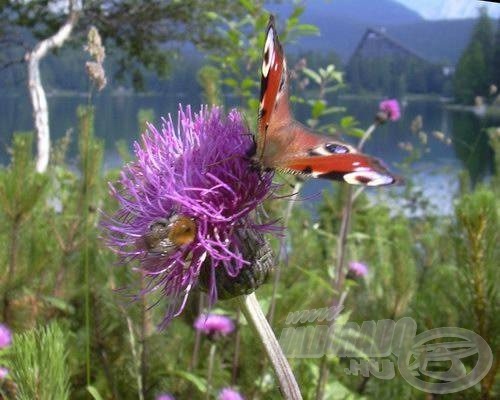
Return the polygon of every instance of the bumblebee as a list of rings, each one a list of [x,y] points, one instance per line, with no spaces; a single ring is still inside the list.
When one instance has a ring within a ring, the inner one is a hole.
[[[167,255],[171,254],[181,247],[189,244],[193,242],[197,233],[197,227],[194,219],[178,214],[174,214],[167,219],[161,218],[155,221],[150,225],[147,233],[142,236],[142,241],[145,248],[151,253]]]

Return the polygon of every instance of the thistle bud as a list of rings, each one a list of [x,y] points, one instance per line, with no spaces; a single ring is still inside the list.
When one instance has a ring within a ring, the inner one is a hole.
[[[268,243],[262,235],[250,230],[244,229],[238,232],[237,236],[241,244],[242,255],[244,259],[248,261],[249,265],[244,266],[235,276],[230,275],[227,268],[217,268],[214,270],[215,278],[215,283],[218,299],[228,299],[252,293],[260,286],[265,283],[274,265],[273,253]],[[210,261],[206,260],[201,270],[200,277],[200,288],[204,291],[208,291],[210,279],[210,272],[212,268],[209,266]]]

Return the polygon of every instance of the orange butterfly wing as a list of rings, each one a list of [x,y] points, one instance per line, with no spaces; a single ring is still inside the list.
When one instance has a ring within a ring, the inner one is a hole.
[[[276,168],[286,172],[314,177],[338,180],[353,184],[376,186],[392,184],[399,181],[398,177],[393,176],[380,161],[358,152],[355,148],[348,144],[317,134],[293,119],[289,102],[289,86],[286,59],[274,25],[274,19],[271,15],[267,28],[263,56],[257,144],[254,160],[265,168]]]

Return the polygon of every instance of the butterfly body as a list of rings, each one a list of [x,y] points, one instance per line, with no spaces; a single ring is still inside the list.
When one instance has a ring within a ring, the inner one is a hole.
[[[360,184],[372,186],[387,185],[398,181],[380,161],[360,153],[351,145],[314,132],[293,118],[289,102],[289,86],[286,59],[274,25],[274,19],[271,15],[267,29],[263,55],[258,130],[256,145],[252,155],[253,162],[265,169],[275,169],[294,174],[299,174],[313,177],[340,180],[352,184]]]

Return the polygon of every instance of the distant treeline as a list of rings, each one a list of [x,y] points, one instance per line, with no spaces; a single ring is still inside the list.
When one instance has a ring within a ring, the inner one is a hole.
[[[306,58],[308,67],[314,69],[332,64],[345,72],[347,86],[345,90],[351,93],[378,93],[388,96],[400,96],[406,93],[452,95],[461,103],[471,103],[476,95],[488,95],[492,83],[499,87],[500,75],[500,24],[495,36],[494,24],[484,12],[474,28],[469,44],[465,49],[456,67],[456,75],[452,74],[454,66],[430,62],[418,57],[408,57],[403,53],[394,52],[390,54],[384,53],[378,57],[366,58],[355,54],[347,64],[333,51],[313,49],[307,52],[289,52],[288,56],[291,67],[300,58]],[[202,54],[191,48],[178,53],[167,49],[175,60],[167,76],[161,78],[153,72],[144,70],[140,79],[119,70],[118,57],[112,53],[106,58],[105,63],[109,84],[105,91],[109,93],[118,90],[143,90],[147,92],[166,93],[195,93],[200,90],[196,78],[198,70],[207,62]],[[67,46],[42,62],[42,72],[43,82],[49,94],[56,92],[88,92],[88,78],[85,73],[86,53],[80,48]],[[0,81],[1,93],[25,92],[25,65],[20,63],[0,70]],[[22,59],[22,54],[15,56],[3,54],[11,59]],[[437,37],[433,47],[438,45],[439,39]],[[256,80],[259,72],[255,71]]]
[[[352,59],[347,68],[347,80],[353,92],[376,92],[384,95],[397,97],[407,93],[428,94],[430,93],[446,95],[451,93],[451,83],[444,66],[432,64],[413,58],[406,57],[403,55],[393,55],[384,57],[370,58],[356,57]]]
[[[346,72],[348,86],[346,90],[357,92],[380,92],[386,95],[398,95],[409,92],[414,93],[440,93],[449,92],[449,81],[443,79],[441,66],[391,58],[386,58],[375,60],[360,60],[351,64],[347,67],[342,65],[341,58],[333,52],[310,51],[306,53],[288,55],[291,66],[300,58],[306,58],[308,67],[315,69],[331,64]],[[200,90],[196,78],[198,70],[205,64],[204,58],[197,52],[184,52],[177,60],[167,77],[159,77],[154,72],[144,71],[142,85],[137,85],[132,76],[121,77],[112,55],[106,59],[105,63],[109,85],[104,91],[110,93],[117,90],[132,90],[139,89],[147,92],[190,93]],[[56,92],[87,92],[89,83],[85,71],[86,55],[78,49],[65,48],[56,55],[49,56],[42,64],[42,72],[43,82],[49,94]],[[25,64],[20,64],[0,71],[0,85],[3,93],[17,93],[25,90]],[[258,70],[254,76],[258,79]]]
[[[108,80],[108,86],[104,89],[104,93],[110,93],[117,90],[134,90],[158,92],[180,93],[191,92],[199,89],[195,79],[198,70],[204,63],[203,58],[200,54],[193,51],[187,51],[179,55],[176,51],[171,51],[172,57],[176,59],[167,75],[162,78],[152,71],[143,70],[142,77],[134,77],[119,70],[117,59],[113,54],[108,55],[104,62]],[[89,81],[85,69],[85,62],[89,59],[82,49],[66,47],[56,54],[48,56],[41,64],[41,72],[44,86],[49,94],[56,92],[74,92],[78,93],[89,92]],[[0,71],[0,85],[2,93],[18,93],[25,90],[26,74],[26,67],[23,62],[4,69]]]
[[[465,104],[473,103],[477,96],[481,96],[486,98],[497,95],[500,84],[500,19],[498,20],[496,30],[493,21],[489,18],[484,8],[474,28],[469,42],[457,64],[453,85],[455,98],[459,102]]]

